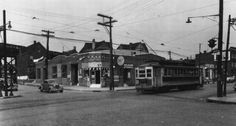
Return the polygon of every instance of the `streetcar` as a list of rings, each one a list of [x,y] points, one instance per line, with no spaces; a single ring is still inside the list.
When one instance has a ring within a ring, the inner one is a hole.
[[[196,89],[203,86],[202,80],[200,75],[199,68],[196,67],[194,63],[190,63],[185,61],[169,61],[165,60],[167,61],[159,61],[146,63],[139,66],[135,68],[135,85],[137,92],[141,91],[143,92],[148,90],[151,91],[167,91],[174,88],[177,89],[183,90],[188,89]]]

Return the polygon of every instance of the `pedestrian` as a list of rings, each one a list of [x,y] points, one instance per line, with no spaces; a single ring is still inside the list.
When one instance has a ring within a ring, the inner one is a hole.
[[[87,87],[90,87],[90,79],[88,74],[86,74],[86,79],[85,77],[86,81],[87,85],[86,83]]]
[[[109,78],[107,74],[105,74],[104,77],[105,87],[108,87],[109,83]]]

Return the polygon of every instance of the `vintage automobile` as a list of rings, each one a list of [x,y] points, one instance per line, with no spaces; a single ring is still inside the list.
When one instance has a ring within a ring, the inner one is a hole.
[[[57,83],[55,79],[48,79],[46,80],[42,83],[41,84],[39,87],[39,89],[41,92],[45,92],[43,91],[48,92],[61,92],[62,94],[63,90],[63,86]]]
[[[235,76],[228,76],[226,80],[228,83],[231,83],[235,81]]]

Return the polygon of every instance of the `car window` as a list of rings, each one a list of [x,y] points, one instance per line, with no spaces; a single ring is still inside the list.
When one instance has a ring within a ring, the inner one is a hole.
[[[47,80],[48,83],[55,83],[55,80]]]

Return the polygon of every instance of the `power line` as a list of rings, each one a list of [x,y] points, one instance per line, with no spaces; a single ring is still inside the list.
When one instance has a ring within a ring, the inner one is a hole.
[[[59,37],[55,36],[50,38],[55,39],[57,39],[70,41],[83,42],[88,43],[92,43],[92,41],[88,40],[77,39],[69,38]],[[10,31],[24,34],[36,36],[42,37],[46,37],[41,34],[39,34],[28,32],[18,30],[8,29],[8,31]]]
[[[168,14],[163,15],[161,16],[159,15],[155,17],[150,17],[145,19],[139,20],[135,19],[135,21],[132,21],[128,23],[127,22],[123,24],[118,25],[115,27],[122,27],[128,25],[132,25],[140,23],[142,23],[155,20],[158,18],[162,18],[171,16],[181,14],[190,12],[201,9],[206,8],[213,6],[217,6],[219,4],[217,3],[213,4],[211,4],[197,8],[185,10],[181,11]],[[230,2],[234,2],[232,1],[227,1],[228,3]]]
[[[88,43],[92,43],[94,42],[90,40],[76,39],[72,38],[60,37],[55,36],[50,38],[54,39],[63,40],[64,40],[72,42],[79,42]],[[46,37],[41,34],[34,33],[30,32],[23,31],[10,29],[6,29],[9,31],[23,34],[35,36],[42,37]],[[121,44],[113,43],[113,45],[119,45]]]

